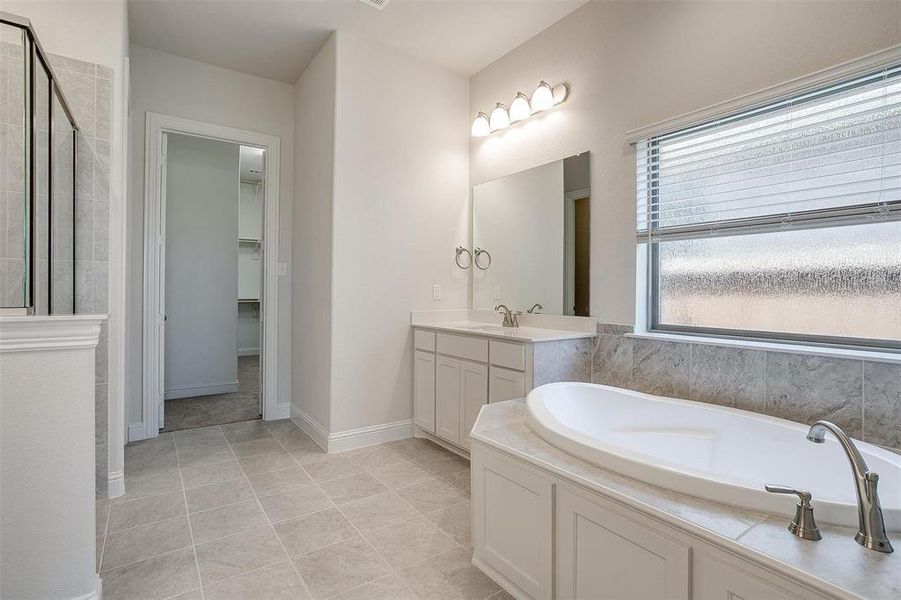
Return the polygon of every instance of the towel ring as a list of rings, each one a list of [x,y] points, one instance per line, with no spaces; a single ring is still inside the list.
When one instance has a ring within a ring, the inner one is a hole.
[[[456,252],[455,261],[458,267],[464,270],[470,268],[473,262],[473,255],[468,249],[461,246],[456,246]],[[469,256],[469,260],[467,264],[461,264],[460,259],[461,255],[465,253]]]
[[[477,247],[474,250],[473,261],[475,266],[482,270],[487,270],[491,265],[492,259],[491,254],[487,250]],[[483,254],[487,256],[488,260],[487,264],[484,267],[479,261],[479,257]]]

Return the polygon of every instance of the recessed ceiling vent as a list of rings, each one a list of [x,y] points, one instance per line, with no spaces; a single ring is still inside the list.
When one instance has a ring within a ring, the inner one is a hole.
[[[359,0],[363,3],[371,6],[375,8],[380,10],[384,9],[387,4],[388,4],[389,0]]]

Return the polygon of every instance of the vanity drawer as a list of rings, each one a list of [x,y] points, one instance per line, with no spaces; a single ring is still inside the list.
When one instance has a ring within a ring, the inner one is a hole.
[[[484,339],[441,333],[437,333],[437,349],[438,353],[457,357],[480,362],[488,362],[488,341]]]
[[[517,370],[525,371],[525,345],[491,340],[489,350],[490,364]]]
[[[418,330],[414,330],[414,347],[419,350],[434,352],[436,347],[436,340],[435,342],[436,335],[434,331]]]

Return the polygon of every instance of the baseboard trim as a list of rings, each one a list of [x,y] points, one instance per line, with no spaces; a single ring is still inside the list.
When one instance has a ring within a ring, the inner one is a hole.
[[[139,423],[132,423],[128,425],[127,432],[127,443],[130,442],[139,441],[146,438],[145,431],[144,422]]]
[[[413,433],[413,419],[404,420],[334,433],[328,436],[328,449],[329,453],[341,452],[412,437]]]
[[[164,400],[169,400],[199,396],[228,393],[233,393],[238,391],[239,382],[236,380],[233,381],[188,386],[177,388],[169,388],[164,391]]]
[[[124,495],[125,491],[125,480],[124,471],[108,472],[108,490],[107,492],[108,498],[115,498]]]
[[[291,419],[324,450],[330,454],[342,452],[397,440],[413,437],[413,420],[409,419],[333,433],[329,433],[326,428],[301,409],[292,404],[291,409]]]
[[[241,357],[242,356],[256,356],[260,355],[260,348],[246,348],[242,349],[237,349],[237,356]]]
[[[470,453],[464,449],[456,446],[446,441],[434,434],[424,429],[417,425],[414,425],[413,430],[413,437],[424,438],[444,448],[449,451],[454,453],[470,461]]]
[[[320,424],[303,410],[292,404],[290,408],[290,419],[315,442],[319,447],[328,452],[328,431]]]

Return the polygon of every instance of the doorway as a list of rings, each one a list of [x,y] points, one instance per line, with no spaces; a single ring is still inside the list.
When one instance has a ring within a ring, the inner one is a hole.
[[[261,417],[260,331],[262,221],[265,153],[263,149],[195,136],[167,132],[164,142],[166,149],[165,275],[164,296],[166,332],[164,339],[164,388],[163,421],[165,432],[256,419]]]
[[[278,275],[277,248],[277,192],[278,138],[148,112],[145,188],[144,396],[142,435],[129,435],[130,440],[154,437],[161,432],[263,418],[269,420],[289,417],[289,405],[278,403],[276,356]]]

